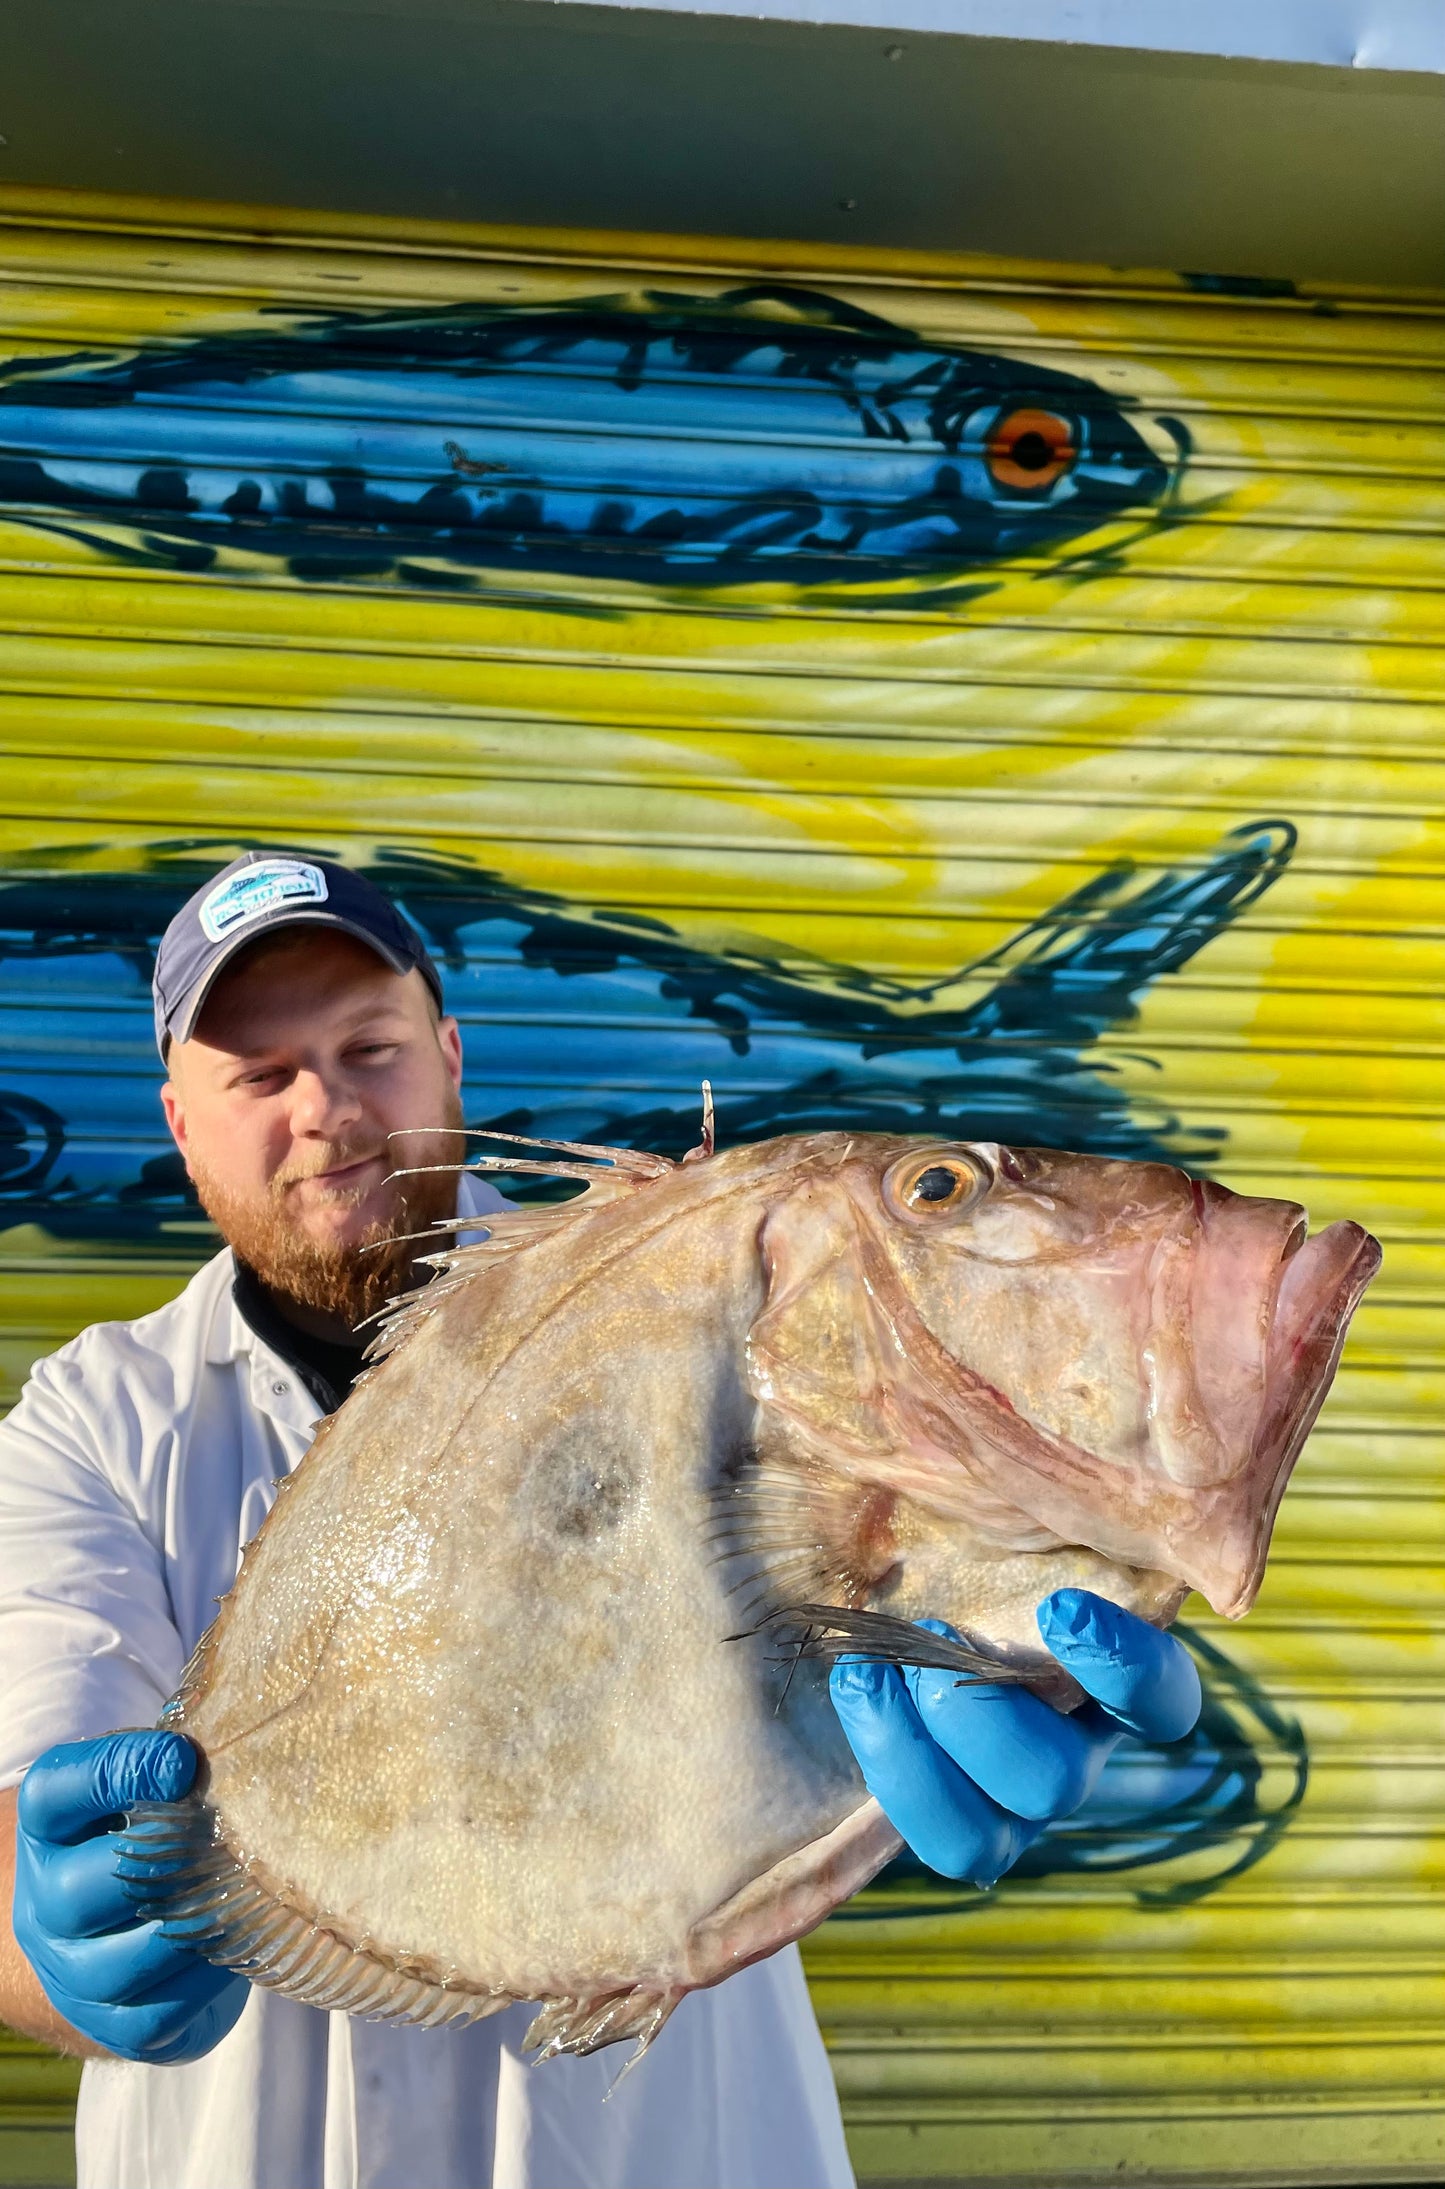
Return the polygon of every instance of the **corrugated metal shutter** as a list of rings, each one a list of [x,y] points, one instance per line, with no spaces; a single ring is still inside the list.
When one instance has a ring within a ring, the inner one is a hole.
[[[817,1936],[808,1959],[864,2176],[1022,2183],[1349,2179],[1445,2163],[1445,1926],[1438,1910],[1443,1621],[1440,1101],[1442,314],[1428,299],[1313,294],[995,262],[793,255],[778,248],[396,230],[389,238],[29,195],[0,199],[0,1011],[0,1314],[7,1379],[81,1323],[154,1305],[205,1250],[160,1136],[145,1001],[148,942],[184,888],[240,842],[304,844],[367,862],[445,947],[470,1046],[469,1114],[676,1143],[709,1071],[726,1133],[820,1115],[966,1119],[1097,1147],[1171,1147],[1230,1181],[1371,1223],[1388,1255],[1284,1514],[1265,1594],[1244,1628],[1192,1621],[1212,1689],[1207,1728],[1183,1759],[1126,1759],[1093,1813],[987,1897],[899,1875]],[[12,2122],[53,2118],[49,2069],[0,2060]],[[452,340],[470,387],[416,375]],[[577,320],[580,300],[627,296],[600,331]],[[647,349],[645,320],[672,311],[673,349]]]

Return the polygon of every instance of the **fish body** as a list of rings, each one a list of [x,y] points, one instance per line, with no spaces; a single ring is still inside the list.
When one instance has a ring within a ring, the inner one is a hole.
[[[443,585],[504,564],[703,581],[766,575],[803,579],[970,567],[1043,548],[1158,502],[1176,475],[1183,428],[1173,421],[1151,446],[1116,397],[1081,376],[988,352],[941,344],[814,292],[776,288],[705,297],[655,292],[545,307],[475,306],[412,314],[338,314],[286,331],[262,329],[129,356],[90,352],[0,371],[0,508],[132,558],[202,570],[230,549],[277,562],[302,579],[391,578]]]
[[[1191,1585],[1236,1616],[1258,1589],[1274,1511],[1380,1253],[1358,1225],[1334,1224],[1306,1244],[1303,1210],[1199,1185],[1171,1167],[965,1143],[826,1133],[785,1137],[683,1162],[595,1148],[493,1163],[586,1178],[578,1201],[503,1214],[393,1316],[384,1351],[283,1489],[166,1717],[202,1751],[197,1794],[132,1817],[126,1863],[137,1898],[210,1957],[315,2004],[426,2022],[472,2019],[520,1998],[539,2002],[532,2038],[544,2051],[586,2051],[627,2035],[647,2040],[681,1997],[808,1931],[898,1849],[835,1724],[817,1656],[850,1646],[897,1658],[939,1647],[960,1670],[1051,1685],[1032,1610],[1050,1588],[1077,1582],[1165,1622]],[[926,1610],[954,1622],[957,1645],[902,1625]]]

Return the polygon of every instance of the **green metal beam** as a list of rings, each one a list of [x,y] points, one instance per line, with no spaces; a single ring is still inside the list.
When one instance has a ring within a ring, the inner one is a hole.
[[[1415,286],[1445,284],[1445,78],[784,22],[538,0],[1,0],[0,181],[392,216],[778,237],[902,248],[956,249],[1245,275]]]

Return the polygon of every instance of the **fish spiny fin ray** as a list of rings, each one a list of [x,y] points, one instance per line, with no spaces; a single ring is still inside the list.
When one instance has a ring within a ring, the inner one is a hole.
[[[508,1145],[547,1149],[575,1161],[649,1178],[665,1175],[676,1167],[669,1158],[649,1151],[545,1138],[489,1128],[457,1128],[463,1138],[500,1141]],[[503,1158],[482,1157],[463,1163],[427,1166],[433,1169],[476,1169],[484,1163],[493,1168],[517,1169],[523,1166]],[[423,1135],[436,1138],[436,1128],[400,1128],[387,1136],[392,1140]],[[573,1175],[565,1165],[537,1163],[535,1169],[565,1175]]]
[[[435,1272],[430,1281],[409,1292],[375,1318],[377,1333],[366,1352],[369,1364],[388,1356],[434,1314],[443,1301],[504,1258],[535,1245],[611,1203],[628,1196],[678,1167],[669,1159],[646,1152],[532,1138],[478,1130],[474,1136],[558,1151],[557,1157],[522,1158],[482,1155],[462,1164],[417,1167],[482,1173],[505,1173],[580,1180],[585,1190],[565,1202],[511,1208],[442,1220],[413,1238],[434,1238],[450,1230],[486,1230],[485,1238],[460,1246],[444,1247],[420,1260]]]
[[[167,1935],[261,1985],[320,2008],[425,2027],[472,2023],[515,2002],[512,1993],[460,1987],[426,1964],[392,1955],[378,1945],[353,1946],[325,1920],[280,1898],[242,1864],[218,1834],[214,1813],[204,1800],[194,1795],[179,1803],[137,1805],[128,1815],[115,1866],[128,1894],[146,1917],[160,1920]]]
[[[179,1720],[191,1700],[203,1689],[210,1661],[215,1645],[215,1630],[212,1624],[201,1636],[183,1667],[176,1689],[161,1714],[161,1724]]]
[[[523,2049],[535,2052],[538,2062],[562,2055],[584,2055],[621,2040],[635,2038],[638,2045],[623,2074],[642,2057],[684,1993],[641,1985],[585,1998],[564,1998],[546,2003],[535,2016],[523,2039]]]

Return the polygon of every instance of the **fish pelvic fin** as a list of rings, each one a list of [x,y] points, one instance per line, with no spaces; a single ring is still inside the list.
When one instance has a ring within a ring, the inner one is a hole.
[[[1035,1670],[1013,1667],[988,1650],[910,1621],[873,1611],[797,1601],[769,1612],[750,1633],[771,1630],[781,1636],[794,1635],[797,1656],[832,1662],[857,1656],[902,1667],[923,1667],[955,1672],[960,1681],[1018,1684],[1038,1675]],[[747,1634],[728,1639],[747,1639]]]
[[[160,1920],[164,1933],[213,1963],[238,1971],[257,1983],[308,2004],[365,2018],[433,2027],[471,2023],[515,2003],[512,1993],[466,1985],[420,1958],[396,1954],[371,1941],[351,1942],[338,1923],[296,1905],[228,1847],[211,1804],[194,1794],[177,1803],[139,1804],[127,1815],[115,1867],[129,1897],[145,1917]]]

